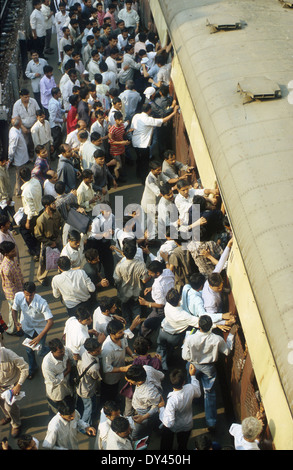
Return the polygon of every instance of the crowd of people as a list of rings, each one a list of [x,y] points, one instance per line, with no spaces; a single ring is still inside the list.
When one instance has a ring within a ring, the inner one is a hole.
[[[233,242],[232,232],[216,188],[202,188],[196,178],[196,168],[178,162],[173,147],[172,122],[180,107],[171,91],[172,44],[162,46],[153,25],[145,26],[138,1],[51,0],[33,0],[30,21],[32,35],[30,53],[25,73],[30,85],[21,89],[19,98],[13,105],[8,154],[0,157],[0,241],[2,290],[8,307],[8,321],[0,323],[3,344],[0,350],[0,407],[4,416],[0,422],[4,426],[9,423],[18,449],[78,449],[78,432],[95,436],[95,449],[130,450],[146,448],[154,432],[160,433],[160,450],[173,450],[175,436],[179,450],[187,450],[193,425],[193,402],[203,394],[206,425],[210,434],[196,440],[194,448],[201,450],[222,448],[212,439],[217,425],[217,362],[220,354],[228,355],[232,349],[237,322],[227,306],[228,286],[226,282],[225,269]],[[20,414],[21,399],[26,380],[33,380],[40,365],[50,417],[45,438],[41,445],[35,437],[22,432]],[[258,449],[258,438],[262,429],[261,419],[250,417],[241,424],[232,423],[230,431],[236,449]],[[141,200],[118,210],[112,200],[128,182],[131,170],[143,188]],[[54,336],[54,318],[48,301],[37,293],[39,283],[47,287],[51,295],[62,302],[64,326],[63,337]],[[37,267],[36,280],[26,280],[22,272],[18,242],[20,236]],[[5,346],[5,334],[19,336],[25,341],[26,360]],[[15,188],[11,180],[11,167],[15,167]],[[58,63],[54,64],[49,57],[56,52]],[[10,448],[7,442],[2,442],[2,449]],[[21,206],[16,212],[15,199]]]

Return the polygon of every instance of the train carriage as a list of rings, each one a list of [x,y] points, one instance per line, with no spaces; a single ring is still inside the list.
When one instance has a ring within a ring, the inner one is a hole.
[[[189,163],[194,159],[203,187],[218,186],[233,232],[235,240],[226,273],[232,290],[231,307],[237,312],[241,327],[237,335],[233,355],[227,362],[227,372],[234,409],[239,420],[263,408],[267,419],[267,438],[272,440],[272,449],[293,449],[292,405],[293,401],[293,214],[292,208],[293,200],[293,50],[293,14],[292,3],[275,0],[183,0],[179,1],[159,0],[141,0],[141,6],[145,22],[153,19],[160,39],[164,46],[170,38],[173,46],[172,82],[181,110],[180,117],[176,120],[175,129],[177,158]]]

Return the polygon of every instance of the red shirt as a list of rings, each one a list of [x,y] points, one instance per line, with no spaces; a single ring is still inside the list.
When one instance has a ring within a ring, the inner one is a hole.
[[[114,144],[111,142],[117,142],[125,140],[124,137],[125,129],[124,124],[122,124],[118,127],[115,125],[111,126],[109,133],[110,154],[112,156],[118,156],[124,154],[125,150],[125,146],[120,144]]]
[[[77,116],[77,108],[73,106],[72,105],[69,111],[68,110],[67,119],[67,134],[68,134],[74,130],[76,129],[78,119]]]

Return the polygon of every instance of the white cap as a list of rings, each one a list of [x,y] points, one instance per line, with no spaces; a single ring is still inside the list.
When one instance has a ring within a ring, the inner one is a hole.
[[[152,98],[151,97],[156,91],[154,87],[147,87],[144,92],[143,92],[148,99]]]

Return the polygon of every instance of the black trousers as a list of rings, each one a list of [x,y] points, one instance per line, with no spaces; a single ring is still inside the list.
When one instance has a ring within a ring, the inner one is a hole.
[[[54,151],[53,156],[52,154],[53,159],[57,157],[58,156],[59,148],[63,142],[62,134],[62,130],[60,126],[56,126],[52,128],[51,127],[51,132],[53,140]]]
[[[38,216],[34,216],[30,221],[30,229],[26,229],[25,225],[27,218],[26,214],[25,213],[20,222],[20,227],[19,231],[28,249],[31,256],[35,256],[40,254],[40,244],[36,238],[34,236],[34,227],[36,223]]]
[[[191,431],[184,431],[175,433],[173,432],[168,428],[164,426],[162,430],[162,432],[160,450],[172,450],[173,448],[173,443],[175,435],[177,440],[178,450],[186,450],[187,448],[188,441]]]
[[[136,166],[136,175],[144,185],[145,181],[148,174],[150,170],[149,171],[150,153],[150,149],[149,147],[145,148],[137,148],[136,146],[135,150],[137,155]]]
[[[33,49],[36,50],[37,53],[38,51],[39,57],[43,58],[44,57],[44,53],[45,41],[46,36],[42,36],[44,37],[37,37],[37,38],[33,40]]]

